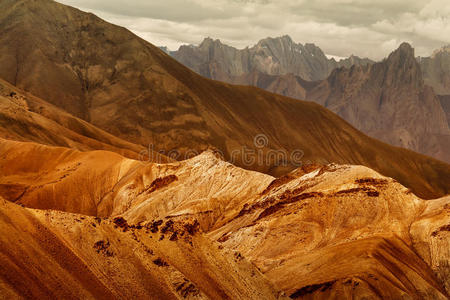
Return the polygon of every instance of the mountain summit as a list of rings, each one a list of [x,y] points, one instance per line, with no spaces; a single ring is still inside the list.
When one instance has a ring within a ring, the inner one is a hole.
[[[320,49],[313,44],[296,44],[288,35],[276,38],[269,38],[259,41],[254,47],[238,50],[215,41],[203,42],[199,47],[183,46],[171,54],[178,60],[198,73],[210,78],[238,84],[256,86],[275,93],[299,99],[313,101],[325,106],[365,133],[393,145],[403,147],[450,162],[450,154],[446,150],[450,145],[449,130],[444,109],[448,107],[445,101],[446,97],[437,98],[432,89],[425,85],[431,85],[437,93],[447,94],[447,74],[450,66],[447,62],[450,53],[443,48],[431,58],[421,59],[419,64],[415,58],[413,46],[404,42],[382,62],[376,63],[353,56],[337,62],[333,59],[329,60]]]

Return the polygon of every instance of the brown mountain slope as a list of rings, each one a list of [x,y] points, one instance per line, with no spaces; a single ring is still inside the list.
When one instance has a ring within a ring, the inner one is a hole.
[[[147,228],[139,226],[128,226],[118,220],[97,218],[52,211],[44,211],[27,209],[0,199],[0,297],[6,299],[62,299],[235,299],[284,299],[252,264],[242,258],[236,259],[235,252],[220,248],[196,231],[195,226],[188,230],[193,223],[186,222],[173,225],[183,236],[176,240],[159,240],[159,233],[153,233]]]
[[[230,82],[237,84],[255,86],[273,93],[301,100],[307,98],[307,92],[320,83],[320,81],[305,81],[300,77],[293,74],[277,75],[271,75],[255,71],[235,78]]]
[[[8,266],[9,273],[0,268],[0,289],[13,293],[31,293],[23,290],[28,286],[37,295],[53,290],[55,281],[46,277],[36,281],[38,262],[42,263],[47,273],[65,279],[61,291],[106,294],[98,280],[112,292],[124,296],[146,295],[146,287],[154,287],[149,293],[159,293],[161,298],[170,298],[181,282],[192,283],[200,292],[212,297],[220,290],[230,296],[254,299],[276,294],[258,273],[252,278],[252,267],[246,260],[255,265],[274,286],[293,298],[308,299],[350,299],[367,297],[371,299],[447,299],[449,290],[450,198],[424,201],[395,181],[365,167],[344,165],[309,166],[277,179],[267,175],[238,168],[218,158],[210,151],[189,160],[167,164],[144,164],[112,154],[95,152],[80,153],[69,149],[48,147],[31,143],[3,141],[2,153],[9,146],[5,161],[30,161],[36,163],[14,165],[3,162],[0,170],[1,196],[14,201],[14,182],[29,186],[17,203],[43,208],[54,208],[103,215],[107,220],[52,211],[35,211],[4,203],[1,210],[1,266]],[[76,264],[68,254],[72,252],[83,261],[82,279],[67,271]],[[79,205],[110,208],[89,212]],[[190,233],[197,221],[200,232],[192,237]],[[223,251],[234,254],[234,263],[227,255],[220,261]],[[33,283],[29,285],[18,284],[18,278]],[[154,261],[160,265],[169,264],[170,269],[156,267]],[[12,226],[9,219],[20,225]],[[33,236],[38,227],[40,234]],[[212,243],[204,237],[217,241]]]
[[[132,142],[146,146],[151,143],[156,150],[177,150],[182,156],[192,150],[197,152],[210,146],[220,149],[228,160],[236,150],[241,154],[245,151],[263,151],[262,163],[244,161],[245,157],[238,155],[233,160],[237,165],[274,174],[279,174],[292,169],[299,163],[299,157],[291,157],[291,153],[300,154],[302,163],[310,161],[321,163],[335,162],[340,163],[363,164],[397,179],[423,197],[435,197],[449,193],[450,185],[447,179],[450,172],[450,166],[412,152],[394,148],[365,136],[332,113],[315,104],[286,98],[248,87],[238,87],[205,79],[184,67],[155,47],[122,28],[107,23],[94,16],[49,0],[23,0],[17,1],[5,0],[0,3],[0,66],[0,76],[20,87],[25,89],[113,134]],[[258,134],[265,134],[265,147],[259,148],[252,142]],[[265,155],[274,150],[287,152],[284,158]]]
[[[389,299],[397,299],[404,297],[447,298],[443,286],[448,284],[449,270],[446,263],[450,258],[447,249],[450,237],[446,229],[440,231],[450,220],[447,200],[422,201],[411,195],[409,191],[391,179],[387,179],[364,167],[348,166],[328,166],[275,188],[248,202],[233,221],[211,232],[212,237],[222,242],[225,246],[237,250],[250,259],[279,287],[292,297],[308,296],[320,298],[342,298],[363,297]],[[411,234],[410,225],[421,219],[421,212],[436,201],[436,209],[443,217],[434,224],[431,218],[430,229],[425,230],[420,238],[420,229]],[[421,245],[423,254],[427,255],[428,266],[423,261],[424,257],[416,255],[415,243]],[[430,266],[433,260],[441,262]]]
[[[30,94],[20,90],[0,79],[0,137],[20,141],[31,141],[49,145],[69,147],[83,151],[92,150],[106,150],[113,151],[127,157],[138,159],[140,154],[148,151],[144,147],[124,141],[98,128],[87,122],[77,118]],[[163,162],[172,161],[166,157],[153,153],[153,161]]]

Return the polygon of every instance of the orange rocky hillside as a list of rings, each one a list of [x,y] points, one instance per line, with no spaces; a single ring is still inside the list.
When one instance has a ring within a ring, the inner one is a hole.
[[[52,277],[65,278],[59,286],[57,295],[107,295],[114,297],[151,294],[154,298],[187,297],[266,299],[287,296],[300,299],[359,298],[382,299],[448,299],[449,293],[450,197],[424,201],[396,181],[363,166],[335,165],[305,167],[278,179],[262,173],[244,170],[226,162],[210,150],[188,160],[166,164],[144,163],[125,158],[117,154],[103,151],[81,152],[69,149],[2,140],[0,167],[0,196],[7,200],[2,202],[2,250],[0,276],[0,288],[3,295],[51,295],[55,287]],[[20,157],[29,163],[12,165]],[[34,208],[47,210],[34,210],[18,206],[9,201]],[[42,277],[41,264],[49,275]],[[74,264],[80,269],[70,272]]]
[[[31,141],[48,145],[69,147],[83,151],[94,150],[107,150],[116,152],[127,157],[138,159],[144,153],[146,159],[153,158],[154,161],[163,162],[171,161],[170,159],[162,155],[155,153],[148,155],[149,150],[142,146],[131,143],[116,137],[98,128],[87,122],[73,116],[52,105],[45,101],[15,87],[8,83],[0,79],[0,138],[22,141]]]

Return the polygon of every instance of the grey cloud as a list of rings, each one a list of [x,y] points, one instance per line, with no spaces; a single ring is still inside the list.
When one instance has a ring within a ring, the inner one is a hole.
[[[318,21],[331,22],[340,25],[352,26],[365,25],[369,25],[384,19],[393,19],[404,13],[417,13],[427,4],[427,0],[411,1],[406,0],[386,1],[380,0],[376,1],[358,0],[324,0],[320,1],[312,0],[304,3],[293,5],[292,9],[295,14],[309,16]]]
[[[199,44],[204,37],[220,38],[224,43],[240,48],[253,45],[260,39],[270,36],[278,36],[289,34],[295,41],[303,43],[311,42],[321,47],[327,54],[339,56],[348,56],[352,54],[378,59],[383,58],[403,41],[412,43],[418,55],[427,56],[435,49],[450,43],[450,1],[446,0],[324,0],[169,0],[129,0],[126,5],[120,0],[60,0],[60,2],[93,12],[106,20],[126,27],[155,45],[165,45],[175,50],[179,45],[189,43]]]
[[[208,19],[227,19],[232,17],[239,13],[239,8],[245,3],[233,1],[228,1],[226,10],[217,5],[213,5],[214,1],[182,0],[134,0],[126,2],[119,0],[101,0],[97,1],[85,0],[62,0],[61,2],[70,5],[123,16],[134,17],[157,19],[181,22],[193,22]],[[247,4],[253,3],[249,1]]]

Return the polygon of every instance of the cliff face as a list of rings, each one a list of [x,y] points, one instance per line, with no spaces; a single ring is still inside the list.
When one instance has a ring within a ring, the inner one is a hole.
[[[450,154],[447,149],[450,141],[450,133],[446,115],[438,98],[430,87],[425,85],[419,65],[415,59],[413,49],[407,44],[403,44],[385,60],[370,66],[362,67],[355,66],[350,69],[335,69],[328,79],[310,89],[307,93],[307,99],[317,102],[335,112],[357,128],[371,136],[375,137],[391,144],[411,149],[450,162]]]
[[[269,75],[278,75],[293,74],[301,77],[302,79],[312,81],[324,79],[328,76],[333,69],[340,66],[363,65],[373,63],[367,59],[363,59],[353,56],[347,59],[337,62],[333,59],[328,59],[320,48],[312,44],[307,44],[303,45],[295,42],[288,36],[284,36],[277,38],[269,38],[261,40],[253,47],[240,50],[226,45],[217,40],[207,38],[198,46],[181,46],[178,51],[171,52],[171,55],[180,62],[203,76],[213,79],[241,84],[248,84],[244,77],[252,72],[257,72]]]
[[[440,95],[450,95],[450,45],[437,50],[429,57],[424,57],[419,58],[419,62],[421,67],[426,84],[432,86],[436,93]]]

